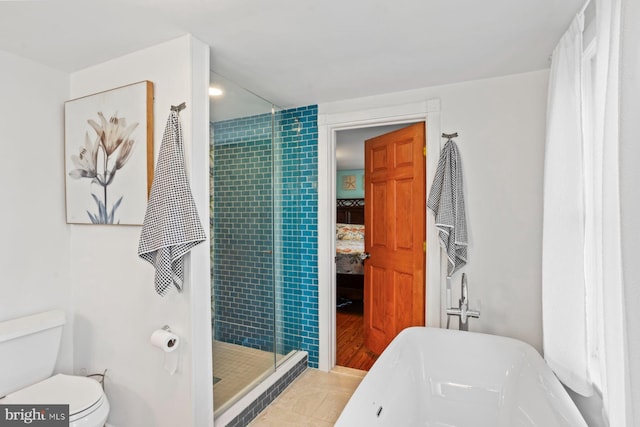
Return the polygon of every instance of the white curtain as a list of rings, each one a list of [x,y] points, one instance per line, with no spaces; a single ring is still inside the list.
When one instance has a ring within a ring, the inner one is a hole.
[[[619,98],[620,0],[596,0],[596,40],[595,68],[587,61],[588,70],[593,71],[586,84],[582,84],[582,41],[583,13],[577,16],[555,50],[551,69],[545,165],[543,243],[543,321],[545,358],[562,382],[578,393],[587,396],[596,388],[601,392],[606,420],[611,427],[631,427],[632,411],[627,375],[629,358],[626,342],[624,288],[622,273],[619,180]]]
[[[585,224],[582,105],[582,65],[584,16],[581,12],[575,18],[553,53],[549,87],[545,154],[542,276],[543,316],[543,336],[544,354],[546,361],[562,382],[578,393],[588,397],[593,391],[588,372],[585,281],[584,232]]]
[[[627,377],[628,355],[626,343],[626,328],[624,322],[624,290],[622,276],[619,177],[619,65],[620,39],[620,0],[596,0],[596,17],[597,21],[596,38],[597,43],[596,68],[594,79],[594,148],[600,168],[596,168],[595,185],[595,194],[601,193],[600,205],[598,206],[595,231],[601,236],[601,253],[596,261],[601,264],[595,284],[598,290],[601,307],[601,326],[599,347],[600,373],[604,407],[611,427],[623,427],[629,425],[627,412],[633,403],[629,401]]]

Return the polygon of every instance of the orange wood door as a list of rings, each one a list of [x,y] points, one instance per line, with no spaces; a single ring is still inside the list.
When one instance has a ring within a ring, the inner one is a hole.
[[[406,327],[425,325],[425,251],[426,231],[425,154],[425,123],[419,123],[365,141],[365,251],[371,255],[365,260],[364,313],[365,345],[374,352],[380,354],[397,334]]]

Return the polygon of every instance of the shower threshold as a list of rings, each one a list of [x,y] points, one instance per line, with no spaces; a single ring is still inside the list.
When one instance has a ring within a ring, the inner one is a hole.
[[[267,406],[300,374],[307,368],[307,351],[293,351],[285,355],[278,355],[278,366],[273,371],[273,353],[265,352],[270,356],[271,365],[251,381],[247,381],[244,385],[240,380],[233,388],[237,389],[237,394],[226,402],[216,405],[216,401],[224,397],[222,393],[227,393],[230,391],[222,391],[220,387],[225,381],[224,374],[215,376],[221,379],[213,386],[214,394],[214,427],[233,426],[245,426],[261,411]],[[214,366],[215,364],[215,349],[218,342],[214,341]],[[240,346],[234,346],[246,350],[247,348]],[[258,362],[257,366],[262,366],[262,362]],[[254,349],[249,350],[261,351]]]
[[[214,406],[214,414],[221,413],[250,390],[274,372],[274,361],[276,366],[280,364],[295,352],[291,352],[285,355],[276,353],[274,359],[274,353],[230,343],[213,340],[213,371],[214,375],[213,384]]]

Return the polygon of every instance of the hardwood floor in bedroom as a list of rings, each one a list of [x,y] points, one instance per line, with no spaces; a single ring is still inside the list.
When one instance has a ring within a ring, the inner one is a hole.
[[[353,300],[352,302],[337,308],[336,313],[336,339],[337,343],[336,360],[336,365],[368,371],[379,356],[367,348],[364,343],[364,330],[363,305],[361,300]]]

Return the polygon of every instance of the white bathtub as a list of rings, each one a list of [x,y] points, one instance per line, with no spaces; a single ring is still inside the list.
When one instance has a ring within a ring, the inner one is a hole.
[[[560,383],[533,347],[515,339],[476,333],[414,326],[401,332],[380,357],[354,393],[335,425],[339,427],[402,426],[455,427],[512,427],[529,426],[552,427],[557,426],[578,427],[587,425]]]

